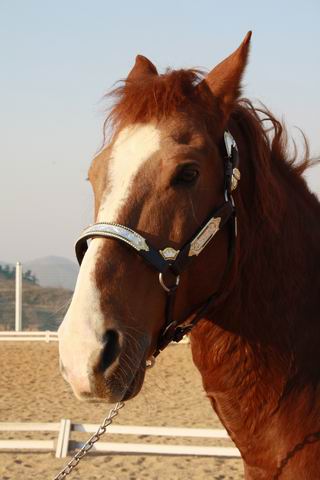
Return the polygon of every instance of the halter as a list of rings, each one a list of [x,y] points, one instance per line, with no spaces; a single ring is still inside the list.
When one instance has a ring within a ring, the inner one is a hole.
[[[77,241],[75,247],[76,255],[80,266],[88,247],[87,240],[99,237],[119,240],[136,251],[152,268],[159,272],[159,283],[166,293],[165,324],[159,336],[156,350],[153,356],[157,356],[171,341],[179,342],[205,314],[215,301],[220,289],[213,293],[196,311],[192,312],[188,317],[193,316],[192,320],[186,325],[173,319],[173,310],[176,293],[179,283],[180,275],[205,248],[211,241],[217,232],[228,224],[229,231],[228,258],[220,286],[222,285],[230,270],[234,254],[236,234],[236,215],[232,192],[236,187],[240,178],[238,149],[235,141],[230,132],[225,131],[223,144],[225,165],[224,182],[224,194],[225,200],[223,204],[214,210],[192,239],[185,243],[179,251],[171,247],[166,247],[161,250],[157,250],[141,235],[129,227],[115,223],[102,222],[94,224],[85,229]]]

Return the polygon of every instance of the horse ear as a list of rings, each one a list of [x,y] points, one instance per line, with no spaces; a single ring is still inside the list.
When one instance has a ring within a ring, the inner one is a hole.
[[[127,78],[127,80],[133,80],[141,78],[148,75],[158,75],[157,69],[156,68],[151,61],[144,56],[140,55],[136,56],[135,64],[129,74]]]
[[[209,72],[204,81],[208,86],[211,91],[218,100],[225,121],[227,120],[233,106],[233,104],[240,94],[241,90],[241,79],[245,69],[248,58],[250,42],[252,32],[250,30],[245,37],[239,48],[228,57],[216,66],[213,70]]]

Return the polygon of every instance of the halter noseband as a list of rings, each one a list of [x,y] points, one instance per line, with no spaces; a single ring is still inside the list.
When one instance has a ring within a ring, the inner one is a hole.
[[[75,248],[78,261],[80,265],[88,248],[87,240],[98,237],[116,239],[126,244],[132,248],[152,267],[159,272],[159,282],[167,296],[165,316],[166,320],[165,325],[160,334],[154,356],[158,355],[171,341],[179,342],[185,334],[189,332],[211,306],[216,298],[218,292],[213,293],[196,312],[191,312],[193,319],[186,325],[181,326],[182,322],[173,321],[173,310],[176,290],[179,284],[180,275],[211,241],[215,234],[229,223],[229,235],[228,258],[225,270],[222,279],[222,283],[229,272],[232,262],[234,252],[236,233],[236,216],[232,193],[240,179],[238,152],[236,143],[230,132],[225,131],[223,146],[225,153],[225,169],[224,182],[225,200],[223,204],[212,212],[210,216],[193,238],[179,250],[169,247],[159,250],[155,249],[141,235],[130,228],[120,224],[103,222],[97,223],[86,228],[76,242]],[[165,278],[166,274],[174,278],[173,285],[167,285]]]

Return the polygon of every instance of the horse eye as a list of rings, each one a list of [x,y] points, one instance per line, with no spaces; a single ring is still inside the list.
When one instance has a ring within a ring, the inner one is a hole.
[[[176,177],[174,181],[175,184],[185,184],[190,185],[195,183],[199,175],[199,171],[196,168],[192,167],[188,167],[181,170]]]

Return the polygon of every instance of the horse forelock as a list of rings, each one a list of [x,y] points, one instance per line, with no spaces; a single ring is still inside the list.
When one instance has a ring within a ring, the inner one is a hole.
[[[121,85],[110,92],[107,96],[115,99],[112,109],[107,117],[104,125],[105,139],[108,137],[107,130],[110,125],[113,132],[122,127],[127,125],[139,123],[148,123],[161,120],[169,117],[177,112],[186,111],[192,114],[192,112],[199,112],[205,120],[207,117],[212,124],[212,119],[216,114],[216,99],[202,81],[203,79],[203,73],[199,70],[193,69],[169,70],[163,75],[144,77],[141,79],[126,79]],[[201,82],[204,88],[197,88]]]

